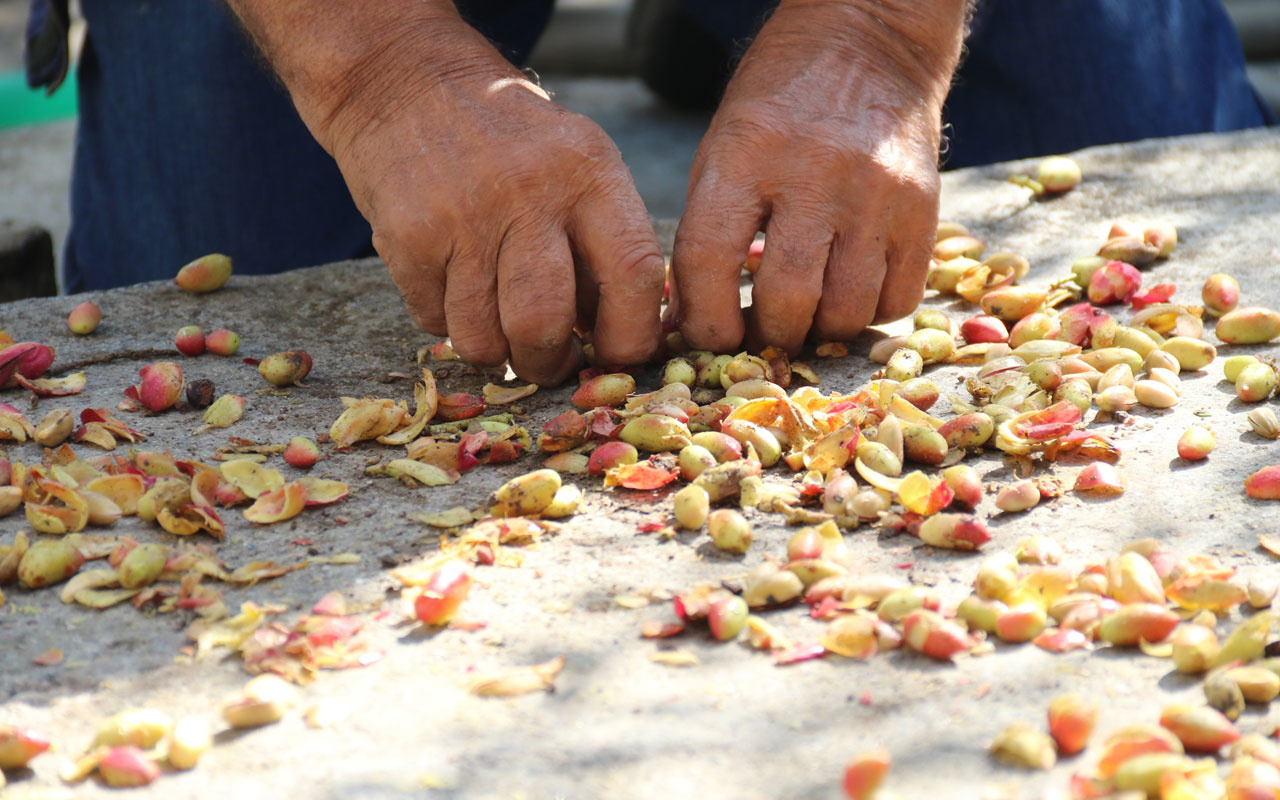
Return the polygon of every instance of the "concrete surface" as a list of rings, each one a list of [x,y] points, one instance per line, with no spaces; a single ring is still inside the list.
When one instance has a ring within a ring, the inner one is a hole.
[[[945,666],[899,651],[863,663],[834,658],[783,668],[740,644],[717,644],[698,632],[659,644],[638,637],[642,620],[672,618],[665,599],[636,610],[617,603],[620,595],[654,597],[739,575],[768,556],[780,557],[790,532],[778,516],[750,512],[758,542],[742,560],[718,554],[701,534],[662,541],[635,528],[670,513],[664,494],[599,489],[596,480],[574,480],[588,490],[584,511],[526,555],[522,568],[482,568],[463,615],[488,627],[428,634],[371,616],[379,607],[395,608],[387,566],[435,551],[436,534],[408,515],[480,502],[505,479],[539,465],[537,455],[500,468],[477,468],[452,487],[416,489],[362,475],[366,464],[401,451],[366,443],[317,464],[312,473],[351,481],[353,496],[280,525],[257,528],[227,509],[228,536],[216,553],[233,566],[264,557],[287,563],[315,554],[358,553],[358,565],[313,567],[227,594],[230,607],[247,600],[287,603],[292,616],[335,588],[368,610],[367,636],[387,657],[368,669],[323,673],[303,696],[348,714],[333,729],[311,730],[296,712],[268,729],[224,736],[194,772],[168,775],[136,797],[487,798],[837,798],[842,767],[854,753],[883,743],[894,757],[890,786],[906,798],[1044,797],[1097,760],[1097,746],[1041,775],[992,764],[985,744],[1014,720],[1040,721],[1049,698],[1071,689],[1104,701],[1098,733],[1157,718],[1163,704],[1200,697],[1198,682],[1172,675],[1166,661],[1107,648],[1058,656],[1028,646],[996,646],[994,653]],[[260,278],[235,277],[220,293],[192,297],[163,282],[90,295],[105,311],[102,327],[86,339],[67,334],[64,314],[85,296],[0,305],[5,331],[57,346],[60,364],[131,348],[166,348],[181,324],[234,327],[243,338],[242,357],[301,347],[316,359],[305,388],[273,394],[240,358],[177,357],[189,378],[205,377],[251,401],[244,419],[226,431],[191,436],[197,417],[177,412],[128,419],[151,436],[145,446],[207,461],[228,435],[271,443],[325,431],[341,410],[340,396],[410,397],[409,382],[388,375],[414,371],[414,352],[433,340],[413,330],[383,269],[373,262],[335,265]],[[1087,179],[1073,193],[1038,203],[1004,179],[1030,162],[964,170],[944,175],[943,217],[968,224],[992,249],[1020,251],[1033,262],[1029,283],[1057,279],[1074,258],[1096,251],[1112,219],[1165,220],[1178,225],[1181,242],[1172,259],[1145,272],[1147,283],[1176,282],[1181,300],[1195,302],[1204,276],[1224,269],[1239,278],[1246,302],[1280,307],[1275,265],[1280,258],[1280,149],[1275,130],[1101,147],[1078,154]],[[1214,366],[1185,376],[1181,405],[1167,411],[1136,410],[1128,424],[1102,422],[1094,427],[1117,437],[1129,491],[1109,502],[1067,496],[1012,518],[994,516],[989,496],[979,511],[993,527],[992,553],[1036,532],[1062,542],[1072,569],[1104,558],[1132,539],[1155,535],[1180,553],[1211,553],[1247,575],[1276,572],[1276,563],[1256,548],[1258,533],[1276,533],[1280,507],[1244,498],[1240,481],[1257,468],[1280,460],[1280,445],[1245,433],[1244,410]],[[247,677],[234,660],[179,658],[185,614],[147,616],[126,605],[98,613],[60,604],[56,592],[7,589],[9,601],[0,614],[0,720],[46,730],[64,755],[78,753],[107,714],[139,705],[215,718],[218,701]],[[981,556],[929,551],[913,539],[862,527],[845,535],[860,569],[934,586],[949,604],[965,596]],[[460,687],[476,669],[532,664],[560,655],[568,660],[554,692],[501,700],[472,697]],[[143,362],[124,359],[89,367],[85,394],[41,403],[39,409],[114,406]],[[872,375],[865,336],[847,359],[815,360],[827,391],[853,391]],[[42,756],[28,773],[10,773],[10,798],[74,796],[57,783],[58,756]],[[1214,426],[1219,447],[1205,463],[1184,465],[1174,453],[1174,440],[1191,422]],[[520,402],[531,433],[567,404],[569,387]],[[797,640],[815,641],[823,628],[796,607],[767,617]],[[487,376],[448,364],[441,392],[479,391]],[[671,645],[696,654],[702,664],[680,670],[654,663],[649,656]],[[108,533],[171,542],[159,529],[126,517]],[[974,464],[987,480],[1008,481],[1009,465],[990,452]],[[1252,706],[1240,723],[1247,731],[1274,729],[1275,714]],[[948,393],[972,370],[945,366],[930,373]],[[54,645],[67,653],[60,667],[34,667],[30,660]],[[8,542],[26,523],[13,515],[0,521],[0,541]],[[1043,471],[1070,481],[1082,465],[1068,460]],[[119,796],[90,782],[73,790],[81,798]],[[935,297],[925,302],[960,317],[970,310]],[[5,447],[10,458],[37,461],[37,448]],[[25,393],[9,390],[0,399],[27,408]],[[1275,346],[1222,349],[1275,355]]]
[[[0,71],[22,68],[22,57],[26,17],[29,4],[23,0],[0,0]]]
[[[69,193],[75,126],[74,120],[44,125],[30,126],[0,131],[0,187],[0,218],[24,226],[36,225],[48,230],[53,238],[56,261],[60,263],[70,223]]]

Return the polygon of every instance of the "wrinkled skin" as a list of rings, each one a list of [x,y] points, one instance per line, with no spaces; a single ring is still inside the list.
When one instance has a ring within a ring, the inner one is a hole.
[[[595,123],[554,103],[459,18],[448,0],[379,0],[313,5],[301,0],[230,0],[287,85],[302,116],[319,142],[334,156],[416,323],[430,333],[449,336],[459,356],[478,365],[510,363],[521,378],[550,385],[564,380],[581,362],[577,330],[592,329],[600,363],[639,364],[658,353],[664,265],[652,226],[618,150]],[[697,156],[675,250],[672,316],[693,346],[722,351],[774,343],[796,353],[808,334],[847,339],[868,324],[908,314],[920,298],[936,222],[938,182],[936,166],[940,105],[958,53],[965,0],[941,0],[922,9],[905,0],[783,0],[736,72]],[[749,321],[738,310],[737,273],[758,228],[769,235]]]
[[[773,343],[795,354],[811,331],[820,338],[847,340],[869,324],[899,318],[911,312],[920,301],[938,216],[938,100],[908,72],[870,63],[865,52],[884,48],[872,42],[834,41],[824,48],[813,43],[833,29],[846,31],[856,22],[828,9],[783,5],[767,24],[737,70],[693,164],[686,211],[678,230],[673,266],[680,300],[672,311],[690,345],[718,352],[734,350],[744,338],[754,350]],[[739,269],[757,229],[767,233],[763,261],[754,279],[753,302],[744,320],[737,294]]]
[[[595,330],[596,351],[608,362],[639,363],[655,354],[660,331],[656,312],[662,293],[664,265],[652,226],[616,147],[596,124],[553,103],[484,44],[483,59],[428,92],[409,87],[396,112],[366,127],[334,153],[359,206],[374,228],[374,246],[387,264],[415,322],[430,334],[449,335],[459,356],[474,363],[493,367],[509,359],[517,373],[532,381],[559,383],[579,364],[581,349],[573,330],[576,321]]]

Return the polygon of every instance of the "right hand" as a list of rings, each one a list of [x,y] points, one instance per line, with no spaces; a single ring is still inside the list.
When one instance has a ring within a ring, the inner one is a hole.
[[[668,311],[691,347],[731,353],[744,343],[753,353],[773,344],[796,356],[808,336],[848,341],[867,326],[911,314],[920,300],[936,230],[940,181],[937,168],[941,109],[960,47],[967,0],[782,0],[739,64],[694,160],[686,209],[676,235],[672,269],[675,289]],[[758,229],[768,234],[746,315],[740,306],[739,275]]]
[[[350,82],[341,103],[324,116],[322,142],[335,157],[357,205],[373,227],[373,243],[403,295],[411,317],[425,331],[449,338],[460,357],[477,365],[496,366],[507,360],[522,379],[552,386],[568,377],[581,362],[581,347],[573,328],[594,329],[594,347],[602,364],[643,363],[659,349],[661,332],[658,312],[664,285],[664,262],[649,217],[615,145],[595,123],[556,104],[459,19],[447,30],[432,30],[433,37],[453,36],[456,55],[444,70],[407,72],[389,50],[386,61],[363,72],[378,78]]]

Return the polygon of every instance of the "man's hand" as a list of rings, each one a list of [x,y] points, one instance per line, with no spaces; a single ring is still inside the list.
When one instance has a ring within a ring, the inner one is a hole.
[[[905,0],[783,0],[739,65],[695,158],[685,213],[678,230],[673,262],[677,298],[671,310],[691,346],[723,352],[739,347],[745,332],[749,346],[778,345],[795,354],[810,331],[823,338],[848,340],[869,324],[903,317],[918,304],[936,231],[939,184],[937,164],[941,106],[958,58],[968,0],[923,3]],[[756,274],[748,322],[739,308],[738,278],[752,239],[761,228],[767,233],[763,261]]]
[[[574,327],[593,328],[595,350],[605,363],[639,363],[657,351],[664,264],[651,224],[616,147],[596,124],[555,104],[458,17],[451,2],[386,0],[315,4],[297,0],[231,0],[284,80],[312,134],[336,158],[358,207],[372,225],[374,246],[387,264],[417,325],[436,335],[449,335],[459,356],[474,363],[494,366],[508,359],[521,378],[551,385],[565,379],[581,360]]]

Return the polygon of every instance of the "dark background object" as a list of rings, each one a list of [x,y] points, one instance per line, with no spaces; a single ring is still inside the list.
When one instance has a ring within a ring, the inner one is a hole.
[[[0,303],[35,297],[44,297],[57,295],[53,241],[49,231],[39,226],[20,223],[10,220],[0,220]]]

